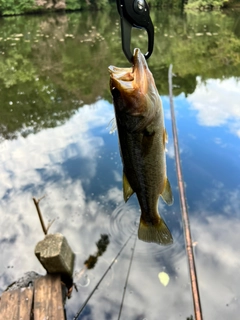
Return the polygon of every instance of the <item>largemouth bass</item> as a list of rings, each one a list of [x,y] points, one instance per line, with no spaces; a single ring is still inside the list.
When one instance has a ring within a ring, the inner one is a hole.
[[[171,188],[166,173],[166,164],[165,145],[167,141],[167,135],[164,124],[164,117],[161,99],[157,90],[153,76],[149,69],[144,56],[139,49],[135,49],[133,57],[133,68],[119,68],[112,66],[109,67],[110,77],[110,87],[113,98],[114,107],[120,147],[120,151],[123,164],[123,193],[125,202],[129,199],[132,194],[136,193],[141,209],[141,214],[138,235],[139,239],[148,242],[153,242],[164,245],[172,244],[173,240],[170,231],[158,212],[158,200],[160,195],[165,202],[170,206],[173,202],[173,198]]]

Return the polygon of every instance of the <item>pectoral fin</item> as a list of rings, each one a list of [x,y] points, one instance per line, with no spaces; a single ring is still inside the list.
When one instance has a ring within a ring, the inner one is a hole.
[[[165,149],[166,144],[168,141],[168,135],[166,129],[164,129],[163,134],[163,143]]]
[[[123,191],[124,201],[127,202],[128,200],[134,192],[130,185],[126,176],[124,172],[123,173]]]
[[[114,133],[117,129],[116,120],[115,116],[109,123],[108,126],[109,129],[110,127],[110,134]]]
[[[171,187],[169,182],[167,178],[166,177],[165,185],[164,189],[161,195],[162,199],[169,205],[171,205],[173,202],[173,197]]]

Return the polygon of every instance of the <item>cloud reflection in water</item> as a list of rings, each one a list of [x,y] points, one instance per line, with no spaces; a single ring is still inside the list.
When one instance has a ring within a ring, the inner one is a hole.
[[[122,169],[118,151],[117,134],[110,135],[108,125],[113,116],[112,106],[101,99],[93,105],[81,108],[64,125],[32,134],[25,138],[19,136],[16,140],[6,141],[1,146],[0,224],[2,228],[0,243],[1,261],[0,270],[1,274],[0,285],[1,290],[28,271],[33,270],[40,273],[44,271],[33,254],[35,245],[43,236],[31,197],[47,196],[41,203],[41,208],[46,220],[57,218],[50,231],[64,233],[77,256],[75,270],[80,271],[90,253],[96,250],[95,242],[99,239],[100,234],[109,234],[110,243],[107,250],[99,260],[95,268],[87,273],[89,285],[81,288],[79,294],[75,292],[67,304],[67,312],[69,317],[74,315],[85,300],[137,224],[139,217],[139,207],[134,195],[127,205],[123,204],[121,175]],[[240,263],[239,258],[238,237],[240,225],[239,214],[239,181],[233,179],[234,175],[238,175],[239,165],[235,160],[240,156],[239,148],[234,139],[239,139],[228,132],[215,131],[220,124],[236,135],[239,121],[234,99],[229,107],[210,108],[206,120],[204,114],[208,104],[207,96],[213,94],[210,81],[206,90],[200,82],[196,91],[186,99],[182,96],[175,98],[182,162],[186,184],[193,238],[197,243],[195,249],[200,291],[205,319],[213,319],[221,313],[222,319],[235,319],[236,311],[239,307],[240,283],[238,273]],[[175,205],[168,209],[160,200],[159,207],[174,234],[175,244],[167,249],[137,241],[135,253],[126,294],[122,317],[126,319],[159,319],[160,313],[162,318],[173,320],[180,318],[185,319],[193,314],[187,264],[180,220],[176,182],[174,191]],[[82,319],[112,319],[118,314],[133,242],[131,242],[118,259],[85,309]],[[172,181],[175,174],[171,138],[170,119],[166,118],[169,137],[168,172]],[[171,277],[168,286],[163,288],[157,276],[162,270]],[[217,165],[221,166],[221,172],[211,170]],[[163,98],[166,111],[168,112],[167,98]],[[223,84],[216,81],[221,93]],[[205,132],[205,126],[210,126],[212,130]],[[226,169],[224,159],[230,163]],[[225,175],[224,168],[228,171]]]
[[[90,253],[95,250],[95,243],[101,234],[110,234],[108,251],[99,260],[97,266],[88,274],[89,282],[88,287],[82,287],[79,294],[75,293],[68,303],[68,315],[74,314],[91,291],[136,225],[140,215],[136,199],[132,198],[128,205],[123,205],[121,185],[121,168],[116,135],[110,135],[107,126],[113,115],[112,105],[102,100],[91,106],[84,106],[65,124],[55,128],[41,131],[35,135],[31,134],[25,138],[19,136],[16,140],[6,141],[0,169],[1,174],[4,178],[1,189],[0,222],[3,230],[0,242],[2,263],[0,267],[1,276],[0,283],[1,290],[28,271],[33,270],[40,273],[45,273],[34,255],[34,247],[43,236],[32,199],[33,195],[38,198],[47,194],[40,204],[45,220],[56,219],[49,232],[62,232],[77,255],[75,270],[80,270]],[[175,303],[175,299],[172,295],[172,290],[176,290],[181,297],[177,305],[172,310],[172,320],[177,312],[188,316],[192,311],[187,270],[182,238],[179,231],[172,231],[180,241],[167,251],[156,245],[150,248],[148,244],[138,241],[123,313],[128,317],[133,318],[138,316],[153,317],[164,309],[165,315],[169,314],[167,303],[171,294],[171,303]],[[117,261],[86,309],[90,311],[92,319],[105,318],[104,314],[109,313],[115,316],[118,312],[130,257],[132,244],[129,245]],[[168,272],[171,280],[168,288],[163,288],[158,279],[158,273],[162,270]],[[112,213],[120,205],[116,218]],[[162,209],[167,216],[167,209],[160,203]],[[132,307],[141,302],[141,308]]]
[[[214,127],[223,125],[227,125],[232,133],[236,134],[240,139],[240,110],[239,103],[240,81],[233,77],[228,79],[223,80],[217,79],[208,79],[206,83],[202,82],[200,76],[197,79],[197,87],[194,92],[188,96],[188,101],[192,102],[192,108],[197,111],[197,119],[199,124],[205,126],[209,126]]]

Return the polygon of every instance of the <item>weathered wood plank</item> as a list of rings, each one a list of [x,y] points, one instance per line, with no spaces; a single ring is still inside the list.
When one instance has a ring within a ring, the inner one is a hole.
[[[25,288],[23,289],[17,289],[13,291],[4,292],[1,297],[0,304],[0,320],[30,320],[31,311],[32,307],[33,293],[33,289],[31,288]]]
[[[17,290],[5,292],[2,294],[0,304],[0,320],[18,320],[19,316],[19,301],[20,291],[18,288]]]
[[[20,298],[19,305],[20,303],[19,310],[19,320],[25,320],[23,319],[30,320],[32,310],[33,300],[33,289],[31,286],[30,288],[26,288],[20,289]]]
[[[52,310],[53,314],[59,312],[59,313],[63,315],[63,317],[62,319],[65,319],[63,303],[62,289],[61,278],[60,279],[55,277],[56,278],[52,280],[52,293],[51,291],[52,299]],[[57,317],[56,319],[61,319],[59,318]],[[57,312],[56,311],[57,309]]]
[[[1,297],[0,302],[0,320],[30,320],[32,311],[34,315],[34,320],[50,319],[53,320],[65,320],[64,308],[62,298],[62,292],[61,275],[46,275],[48,276],[41,277],[36,280],[35,279],[34,288],[27,288],[17,289],[13,291],[4,292]],[[33,304],[33,294],[34,296],[34,307]]]
[[[60,275],[48,275],[39,278],[35,281],[34,300],[34,320],[50,319],[53,320],[65,320],[64,310],[62,300],[62,294],[61,279]]]

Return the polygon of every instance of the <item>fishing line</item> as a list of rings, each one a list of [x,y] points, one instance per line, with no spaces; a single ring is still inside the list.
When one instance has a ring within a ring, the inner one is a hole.
[[[134,230],[127,240],[118,253],[109,266],[92,291],[81,307],[79,311],[77,313],[73,319],[73,320],[77,320],[79,316],[82,312],[88,302],[94,293],[97,289],[100,284],[117,259],[118,257],[126,246],[133,235],[133,233],[136,231]]]
[[[192,244],[192,240],[188,213],[186,199],[185,190],[182,172],[181,168],[178,138],[174,108],[172,89],[172,65],[170,65],[168,73],[169,91],[170,105],[172,125],[173,138],[174,142],[174,147],[176,166],[180,199],[182,216],[183,225],[185,237],[186,251],[187,253],[190,275],[192,292],[194,308],[195,316],[195,320],[202,320],[202,315],[200,298],[197,277],[195,262]]]
[[[120,319],[123,306],[124,302],[125,295],[127,286],[128,285],[128,281],[130,273],[132,263],[135,249],[136,245],[137,237],[137,235],[136,235],[133,248],[132,251],[132,253],[130,261],[128,270],[126,280],[125,282],[123,294],[121,303],[118,317],[118,320]]]

